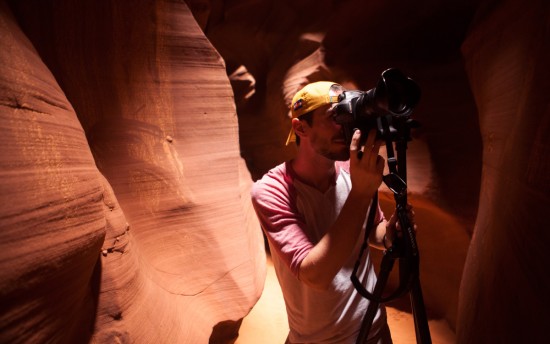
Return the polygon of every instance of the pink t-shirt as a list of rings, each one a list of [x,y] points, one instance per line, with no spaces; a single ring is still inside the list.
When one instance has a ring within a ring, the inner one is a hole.
[[[275,269],[284,296],[290,328],[289,340],[293,343],[355,343],[361,326],[361,322],[368,306],[368,300],[357,293],[350,279],[364,236],[364,230],[349,260],[333,279],[331,287],[322,291],[314,289],[299,281],[298,276],[300,264],[314,246],[323,236],[335,221],[351,189],[351,183],[348,162],[337,162],[334,184],[324,193],[300,181],[291,168],[291,164],[287,162],[275,167],[254,184],[252,191],[252,201],[263,230],[267,237]],[[359,281],[366,281],[366,289],[372,292],[376,281],[376,277],[367,248],[362,258],[362,264],[358,272]],[[385,323],[385,308],[381,306],[374,319],[369,338],[374,336]],[[378,206],[375,226],[385,218]]]

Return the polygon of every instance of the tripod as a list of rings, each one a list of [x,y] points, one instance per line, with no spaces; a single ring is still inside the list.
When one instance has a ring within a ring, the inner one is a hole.
[[[431,344],[431,338],[428,325],[419,278],[419,252],[416,240],[416,236],[409,219],[407,211],[406,156],[407,142],[411,140],[410,135],[410,127],[417,126],[416,122],[408,118],[400,119],[395,119],[395,127],[390,130],[390,116],[378,118],[379,134],[385,139],[388,160],[387,161],[390,173],[383,177],[384,182],[394,194],[396,205],[396,215],[402,230],[402,235],[395,238],[391,246],[384,253],[378,278],[372,293],[367,291],[357,277],[357,273],[363,253],[367,246],[367,239],[373,224],[379,194],[375,194],[368,216],[365,234],[365,239],[351,277],[352,282],[359,293],[370,301],[363,319],[359,335],[356,344],[364,343],[370,331],[372,323],[380,304],[402,296],[408,292],[410,296],[411,306],[414,320],[417,343],[426,344]],[[384,297],[383,292],[395,261],[399,259],[399,286],[390,296]],[[393,144],[394,140],[397,152],[397,159],[394,154]]]

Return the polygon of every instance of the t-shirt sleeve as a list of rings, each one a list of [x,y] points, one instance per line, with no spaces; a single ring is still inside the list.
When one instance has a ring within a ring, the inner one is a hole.
[[[292,200],[294,196],[291,187],[275,180],[265,180],[254,184],[251,194],[253,205],[262,228],[270,243],[270,247],[276,251],[271,254],[277,254],[288,267],[293,274],[298,278],[301,263],[313,247],[312,243],[306,235],[303,229],[306,225],[303,218],[295,209]]]

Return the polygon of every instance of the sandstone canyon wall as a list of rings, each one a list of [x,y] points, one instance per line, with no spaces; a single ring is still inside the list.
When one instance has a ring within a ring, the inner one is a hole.
[[[236,336],[239,323],[261,295],[265,274],[265,255],[261,233],[249,206],[250,176],[239,156],[237,121],[232,91],[221,58],[205,38],[184,3],[164,1],[128,2],[49,2],[32,1],[13,3],[12,12],[4,2],[1,9],[2,113],[2,149],[1,296],[0,342],[125,342],[186,343],[225,342]]]
[[[486,343],[541,342],[550,319],[550,277],[547,271],[550,236],[544,214],[550,200],[549,165],[549,6],[545,0],[465,1],[225,1],[20,1],[2,2],[0,22],[1,41],[0,114],[2,216],[0,220],[0,342],[139,342],[179,343],[232,342],[241,322],[262,292],[265,273],[263,239],[247,199],[250,183],[276,164],[292,157],[295,147],[283,145],[288,131],[288,103],[294,92],[309,81],[332,79],[350,88],[366,90],[375,86],[382,69],[396,66],[415,79],[422,87],[422,98],[413,116],[422,123],[408,148],[410,200],[416,208],[421,254],[421,281],[430,318],[444,318],[457,333],[458,343]],[[382,186],[381,199],[386,214],[393,210],[392,196]]]
[[[483,165],[479,209],[461,286],[457,340],[461,343],[486,343],[490,342],[509,343],[541,343],[547,340],[550,321],[550,291],[549,256],[550,234],[546,208],[550,205],[550,67],[550,3],[541,1],[524,2],[507,1],[480,12],[463,47],[466,68],[479,113],[481,131],[483,139]]]

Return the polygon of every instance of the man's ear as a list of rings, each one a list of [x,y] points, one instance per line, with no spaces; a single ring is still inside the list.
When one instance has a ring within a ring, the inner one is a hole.
[[[302,121],[301,121],[297,118],[293,118],[292,121],[292,125],[293,129],[295,132],[295,134],[301,137],[304,135],[305,135],[304,127]]]

